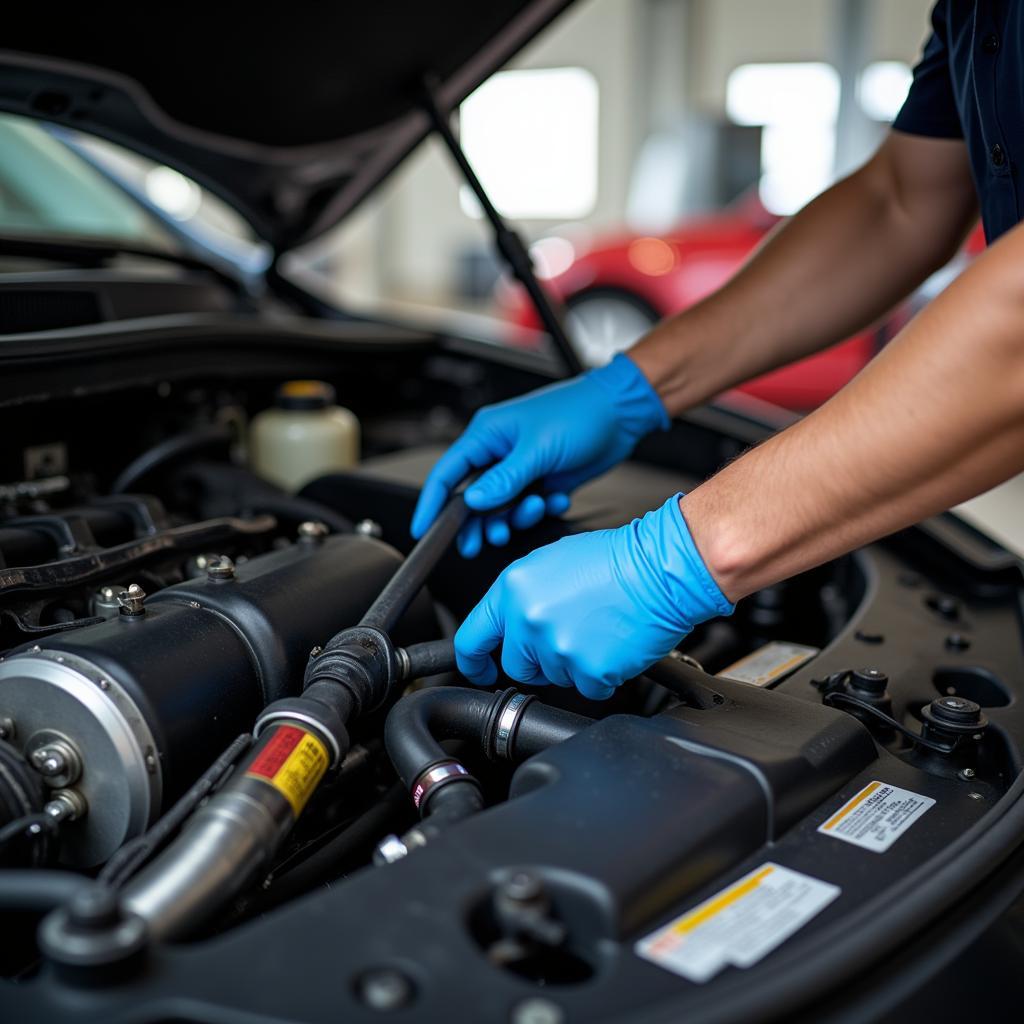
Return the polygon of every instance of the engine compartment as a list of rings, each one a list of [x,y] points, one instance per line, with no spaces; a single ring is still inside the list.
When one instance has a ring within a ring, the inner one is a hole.
[[[422,477],[474,406],[516,392],[532,379],[523,368],[416,350],[350,356],[331,382],[364,424],[363,460],[355,470],[322,476],[289,495],[246,468],[243,428],[281,380],[272,369],[229,377],[196,370],[5,407],[0,497],[0,828],[33,819],[0,839],[0,866],[26,875],[61,869],[104,881],[151,928],[129,955],[76,961],[32,911],[5,913],[0,1004],[16,1018],[49,1012],[91,1019],[367,1019],[404,1007],[422,1018],[518,1019],[539,999],[571,1021],[704,1008],[823,948],[876,902],[894,905],[966,837],[1009,811],[1022,764],[1020,578],[1015,560],[961,523],[941,519],[746,599],[732,618],[696,629],[677,653],[600,705],[553,686],[468,690],[442,655],[444,643],[505,563],[565,533],[619,525],[703,476],[764,433],[745,418],[710,411],[679,423],[622,466],[579,491],[569,512],[468,563],[440,544],[394,630],[362,622],[414,548],[407,527]],[[233,793],[238,821],[270,787],[253,778],[275,743],[303,744],[301,700],[318,680],[364,669],[384,652],[391,659],[340,731],[340,749],[316,729],[324,760],[308,793],[277,791],[270,861],[246,861],[251,880],[234,892],[226,878],[185,878],[211,911],[164,926],[168,861]],[[792,940],[746,971],[734,963],[700,983],[652,963],[639,949],[656,929],[767,863],[825,880],[839,892]],[[822,824],[877,780],[934,802],[932,810],[880,855],[821,833]],[[730,677],[750,655],[774,664],[762,686]],[[322,362],[300,346],[294,364]]]

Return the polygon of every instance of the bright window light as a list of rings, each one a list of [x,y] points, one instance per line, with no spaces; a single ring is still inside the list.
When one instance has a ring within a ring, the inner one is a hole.
[[[726,93],[726,114],[737,124],[762,126],[760,198],[768,209],[779,214],[792,214],[830,184],[833,170],[836,120],[839,106],[840,84],[836,68],[824,63],[798,63],[747,64],[736,68],[729,75]]]
[[[495,206],[507,217],[531,219],[568,219],[586,216],[596,204],[598,181],[598,84],[593,75],[581,67],[503,71],[490,78],[463,103],[460,109],[461,144]],[[464,187],[460,196],[463,210],[473,217],[481,213],[471,193]]]
[[[907,96],[913,77],[911,69],[906,63],[899,61],[877,61],[865,67],[858,78],[857,89],[858,100],[865,114],[871,119],[882,122],[891,122],[899,111]]]
[[[149,170],[145,178],[145,192],[149,199],[177,220],[187,221],[196,215],[202,202],[202,196],[199,187],[189,179],[171,168],[160,165]]]

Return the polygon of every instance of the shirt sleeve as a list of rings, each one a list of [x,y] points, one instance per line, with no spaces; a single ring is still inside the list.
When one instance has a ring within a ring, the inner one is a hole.
[[[963,131],[956,103],[950,69],[946,9],[948,0],[938,0],[932,10],[931,17],[932,31],[926,42],[920,59],[913,72],[913,80],[906,100],[892,125],[894,129],[906,133],[939,138],[963,138]]]

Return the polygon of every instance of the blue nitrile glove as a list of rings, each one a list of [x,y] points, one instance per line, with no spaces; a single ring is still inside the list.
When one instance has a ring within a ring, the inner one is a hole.
[[[490,685],[497,675],[490,653],[502,642],[501,664],[508,676],[523,683],[574,686],[589,699],[607,699],[622,682],[637,675],[671,651],[694,626],[717,615],[731,614],[733,607],[710,574],[694,544],[681,511],[678,493],[659,508],[623,527],[570,536],[536,550],[506,568],[454,636],[458,669],[475,684]]]
[[[437,462],[425,482],[412,520],[411,533],[417,540],[426,531],[459,483],[474,470],[490,466],[465,492],[465,501],[472,510],[484,512],[507,504],[535,481],[540,481],[544,494],[527,495],[513,510],[488,517],[485,526],[479,517],[472,518],[459,536],[459,549],[466,558],[480,552],[484,532],[492,545],[507,544],[511,526],[521,529],[534,525],[546,514],[561,515],[569,506],[569,493],[583,482],[597,476],[628,456],[639,439],[656,428],[668,428],[669,420],[661,400],[633,361],[621,353],[609,364],[571,380],[545,387],[521,397],[478,410],[464,433]]]

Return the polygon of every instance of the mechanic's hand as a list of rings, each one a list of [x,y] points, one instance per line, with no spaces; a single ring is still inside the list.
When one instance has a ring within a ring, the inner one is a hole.
[[[708,571],[692,540],[676,495],[658,509],[624,527],[570,536],[538,549],[507,567],[454,636],[458,669],[475,684],[488,685],[496,680],[496,668],[489,654],[502,642],[501,665],[510,678],[525,683],[574,686],[589,699],[607,699],[624,680],[634,677],[667,654],[697,624],[718,615],[730,614],[733,608]]]
[[[491,544],[505,545],[510,537],[510,526],[522,529],[536,524],[545,514],[560,515],[569,508],[569,492],[627,457],[639,439],[657,427],[668,428],[669,419],[659,397],[632,359],[619,354],[610,364],[565,382],[547,386],[524,396],[478,410],[464,433],[438,461],[424,484],[411,524],[412,536],[418,539],[426,531],[459,483],[475,469],[490,468],[466,490],[465,501],[470,508],[483,513],[509,503],[534,481],[540,481],[544,493],[527,495],[514,509],[488,517],[484,524],[479,517],[470,518],[459,537],[459,549],[465,557],[474,557],[481,549],[484,533]]]

